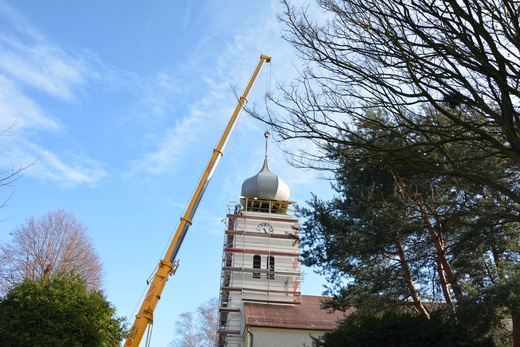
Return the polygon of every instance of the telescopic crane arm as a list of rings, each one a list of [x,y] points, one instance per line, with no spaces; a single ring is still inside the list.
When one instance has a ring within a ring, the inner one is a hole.
[[[192,196],[188,206],[182,217],[167,251],[164,257],[160,262],[140,309],[124,346],[128,347],[132,346],[137,347],[140,343],[147,327],[153,323],[153,314],[169,276],[174,275],[178,267],[177,254],[185,236],[192,222],[193,217],[214,172],[217,166],[240,114],[244,106],[247,102],[247,98],[264,63],[271,61],[271,57],[261,55],[260,60],[243,94],[240,98],[238,104],[225,129],[216,148],[215,148],[204,172]]]

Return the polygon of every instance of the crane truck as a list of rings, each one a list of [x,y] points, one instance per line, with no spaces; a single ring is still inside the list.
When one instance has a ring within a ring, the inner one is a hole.
[[[238,103],[224,131],[216,148],[214,149],[206,168],[196,188],[182,217],[170,244],[162,260],[160,261],[134,322],[125,343],[124,347],[138,347],[145,333],[153,325],[153,315],[166,283],[169,277],[175,274],[179,265],[177,258],[177,254],[182,244],[184,238],[191,224],[195,213],[211,178],[217,166],[240,114],[244,106],[247,102],[247,98],[260,71],[264,63],[270,63],[271,57],[265,55],[261,55],[260,60],[242,96],[239,98]]]

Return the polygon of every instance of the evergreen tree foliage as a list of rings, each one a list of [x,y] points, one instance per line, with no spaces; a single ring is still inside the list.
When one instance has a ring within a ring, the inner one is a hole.
[[[454,322],[446,321],[441,315],[434,315],[429,319],[422,315],[403,313],[387,312],[380,315],[355,315],[347,319],[334,331],[325,333],[323,337],[313,343],[314,347],[379,347],[383,346],[390,347],[460,347],[464,346],[471,347],[495,347],[491,339],[475,335],[465,329]]]
[[[328,147],[328,157],[339,164],[335,174],[335,197],[329,201],[323,201],[315,197],[302,212],[306,220],[301,232],[302,260],[305,265],[318,267],[331,283],[329,293],[335,298],[327,303],[328,307],[343,310],[352,306],[368,315],[384,310],[395,310],[404,307],[427,318],[440,309],[448,316],[456,317],[461,325],[476,334],[483,332],[494,334],[497,341],[504,340],[503,324],[506,312],[510,317],[519,311],[513,299],[518,291],[513,285],[499,283],[513,283],[515,268],[520,259],[518,223],[507,218],[510,211],[507,198],[486,188],[459,178],[417,171],[405,162],[399,162],[364,148],[357,148],[354,154],[351,147],[339,145]],[[366,115],[374,122],[359,123],[357,138],[370,139],[376,146],[381,141],[389,152],[405,140],[400,134],[389,132],[388,119],[380,111]],[[508,177],[508,167],[494,165],[501,161],[491,157],[488,162],[478,163],[489,168],[488,175]],[[467,149],[453,145],[452,152],[463,152]],[[344,139],[352,140],[349,133]]]
[[[115,310],[99,291],[88,291],[84,280],[73,274],[61,274],[50,278],[42,278],[38,280],[32,280],[28,279],[13,288],[0,302],[0,339],[2,347],[41,347],[45,346],[62,347],[117,347],[123,338],[125,327],[124,320],[115,314]]]

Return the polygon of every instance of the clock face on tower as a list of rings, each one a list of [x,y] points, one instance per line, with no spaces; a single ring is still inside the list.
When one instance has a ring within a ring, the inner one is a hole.
[[[267,233],[271,233],[273,232],[273,228],[270,224],[266,223],[262,223],[258,225],[257,230],[257,231]]]

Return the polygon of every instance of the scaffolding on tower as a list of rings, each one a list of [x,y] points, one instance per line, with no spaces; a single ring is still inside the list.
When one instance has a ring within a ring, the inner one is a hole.
[[[302,276],[299,260],[298,220],[290,212],[289,206],[295,202],[241,197],[241,204],[229,203],[228,207],[223,247],[220,296],[219,323],[219,346],[232,346],[240,344],[241,324],[241,317],[244,303],[256,303],[286,305],[299,305],[301,301],[301,286]],[[257,230],[257,226],[265,223],[274,226],[272,232],[264,232]],[[267,266],[255,266],[254,256],[267,260]]]

